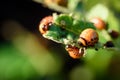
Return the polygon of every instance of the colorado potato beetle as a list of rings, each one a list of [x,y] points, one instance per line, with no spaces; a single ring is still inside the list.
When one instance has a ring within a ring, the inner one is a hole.
[[[93,18],[89,21],[92,22],[97,29],[100,30],[106,29],[106,24],[101,18],[95,17],[97,18]]]
[[[82,31],[78,40],[78,44],[81,46],[85,46],[86,47],[90,46],[94,46],[98,41],[99,40],[98,33],[94,30],[90,28],[88,28]]]
[[[84,48],[80,48],[80,50],[78,47],[69,45],[67,46],[66,46],[65,50],[66,48],[66,52],[67,50],[71,58],[72,57],[74,59],[78,59],[82,57],[84,55],[84,51],[85,49]]]
[[[53,20],[53,17],[52,16],[48,16],[44,18],[41,20],[39,27],[39,31],[41,32],[41,34],[47,33],[45,32],[50,28],[48,27],[52,24]]]

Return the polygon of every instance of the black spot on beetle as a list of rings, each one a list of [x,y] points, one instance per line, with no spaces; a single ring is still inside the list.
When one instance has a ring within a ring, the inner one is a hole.
[[[94,41],[94,39],[91,39],[91,41]]]

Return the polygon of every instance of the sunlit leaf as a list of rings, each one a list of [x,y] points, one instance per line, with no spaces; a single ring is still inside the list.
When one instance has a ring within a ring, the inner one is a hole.
[[[107,7],[101,4],[98,4],[94,6],[89,10],[91,11],[88,11],[87,15],[87,19],[89,19],[95,17],[99,17],[106,21],[108,17],[109,13],[109,11]]]

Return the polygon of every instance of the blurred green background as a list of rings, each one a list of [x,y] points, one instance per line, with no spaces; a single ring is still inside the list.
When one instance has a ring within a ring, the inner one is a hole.
[[[53,12],[61,13],[65,13],[63,12],[59,12],[46,7],[46,5],[43,5],[39,3],[40,2],[37,0],[34,1],[38,1],[37,3],[31,0],[12,0],[8,1],[1,1],[0,4],[0,58],[0,80],[120,80],[120,37],[116,39],[112,39],[114,43],[116,48],[108,50],[109,49],[101,49],[97,51],[96,51],[92,49],[88,49],[85,57],[76,60],[71,58],[65,50],[64,48],[65,46],[46,39],[42,37],[42,36],[39,32],[38,27],[40,20],[44,17],[48,15],[52,15]],[[78,16],[82,14],[83,16],[83,13],[81,13],[81,9],[85,10],[86,14],[86,15],[81,17],[88,19],[92,16],[98,16],[102,18],[107,22],[108,22],[110,28],[120,32],[120,1],[118,0],[85,0],[81,3],[82,0],[70,0],[69,7],[65,9],[74,13]],[[100,37],[102,42],[103,40],[104,42],[104,38]],[[80,2],[80,5],[76,6],[77,5],[78,4],[74,4]]]

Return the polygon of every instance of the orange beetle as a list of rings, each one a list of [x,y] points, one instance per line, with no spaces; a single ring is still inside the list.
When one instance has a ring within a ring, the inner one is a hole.
[[[47,33],[45,32],[50,28],[48,27],[52,24],[53,20],[53,17],[52,16],[48,16],[44,18],[41,20],[39,27],[39,31],[41,32],[41,34]]]
[[[100,30],[106,29],[106,23],[100,18],[97,17],[93,18],[89,21],[92,22],[97,29]]]
[[[88,29],[83,30],[80,35],[80,38],[78,40],[78,44],[81,46],[85,46],[86,47],[90,46],[94,46],[98,41],[99,40],[98,33],[94,30],[90,28],[86,28]]]
[[[78,49],[80,48],[73,46],[69,45],[65,48],[66,50],[66,52],[67,50],[71,58],[72,57],[74,59],[78,59],[82,57],[84,54],[84,49],[82,48]]]

